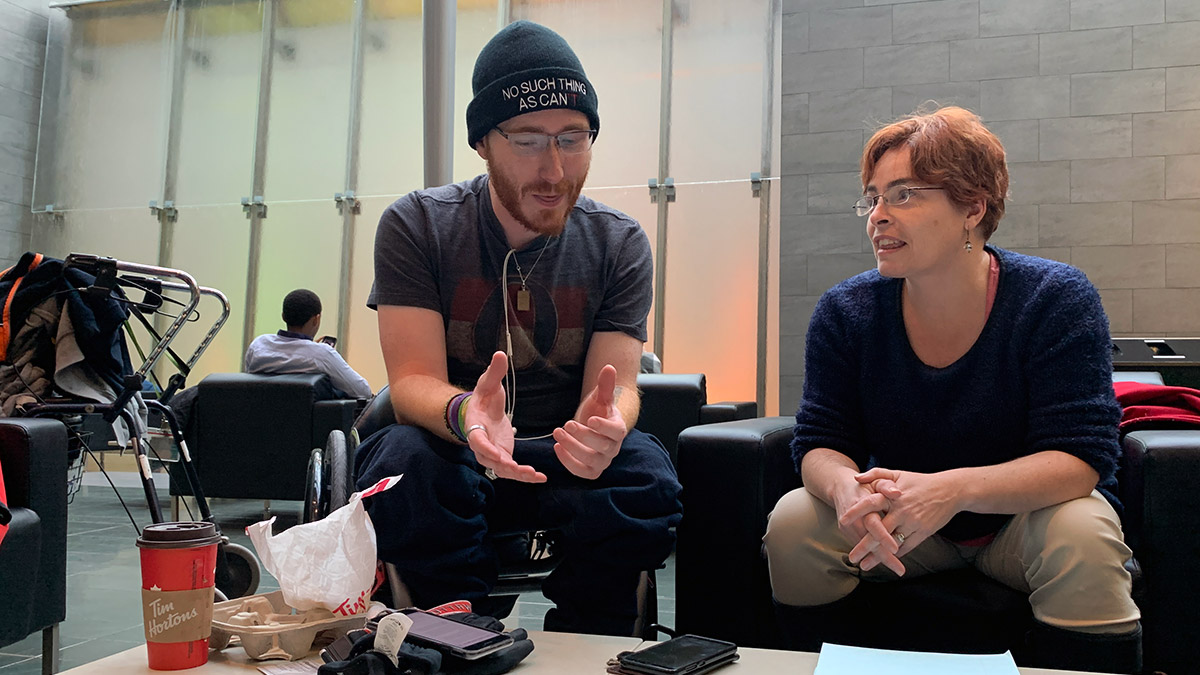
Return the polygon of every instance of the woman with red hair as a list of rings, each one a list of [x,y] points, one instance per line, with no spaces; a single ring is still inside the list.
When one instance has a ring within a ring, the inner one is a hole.
[[[1028,637],[1029,653],[1037,665],[1122,672],[1140,671],[1140,614],[1133,600],[1115,494],[1120,410],[1112,393],[1109,327],[1097,292],[1082,273],[1069,265],[1007,251],[987,244],[1003,215],[1008,179],[1003,146],[974,113],[952,107],[900,120],[877,131],[865,147],[861,165],[863,196],[854,207],[865,222],[878,267],[838,284],[821,298],[812,315],[806,345],[806,377],[792,448],[805,487],[784,496],[771,515],[765,541],[773,592],[783,627],[797,648],[814,649],[837,629],[838,618],[848,615],[858,586],[968,566],[1028,595],[1037,624]]]

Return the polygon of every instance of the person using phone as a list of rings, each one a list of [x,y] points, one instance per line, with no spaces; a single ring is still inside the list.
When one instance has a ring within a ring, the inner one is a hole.
[[[1131,597],[1130,550],[1123,540],[1115,493],[1120,411],[1113,392],[1109,328],[1098,292],[1080,270],[1063,263],[1020,254],[986,244],[1003,217],[1009,177],[1002,144],[973,112],[951,107],[902,119],[877,131],[865,147],[861,164],[863,196],[854,207],[872,241],[878,266],[827,290],[814,309],[807,337],[805,384],[791,447],[804,487],[784,495],[771,514],[764,543],[781,622],[797,648],[812,650],[831,635],[853,644],[856,618],[866,611],[854,602],[862,585],[967,566],[1028,595],[1036,624],[1027,637],[1031,658],[1041,667],[1128,673],[1141,671],[1140,612]]]
[[[381,346],[397,423],[364,440],[355,456],[358,487],[403,472],[406,486],[374,497],[366,504],[377,532],[379,558],[395,564],[418,606],[429,607],[455,599],[480,600],[490,591],[498,574],[498,554],[486,536],[494,527],[560,530],[555,550],[561,561],[541,589],[555,605],[544,617],[546,630],[632,635],[640,571],[658,568],[670,553],[681,514],[680,487],[668,454],[656,439],[635,429],[640,402],[636,381],[652,295],[652,257],[648,239],[635,219],[581,195],[599,128],[598,95],[574,51],[559,34],[534,22],[518,21],[502,29],[479,53],[472,80],[474,97],[467,109],[467,140],[486,163],[487,173],[460,183],[409,193],[384,210],[375,239],[375,280],[367,304],[378,311]]]
[[[334,348],[336,340],[328,335],[319,341],[314,339],[320,329],[322,307],[320,299],[315,292],[307,289],[296,289],[285,296],[282,308],[282,318],[286,328],[275,333],[258,336],[249,346],[244,356],[243,371],[249,373],[274,374],[299,373],[322,373],[328,376],[333,387],[335,398],[349,398],[368,399],[373,395],[368,381],[352,369]]]

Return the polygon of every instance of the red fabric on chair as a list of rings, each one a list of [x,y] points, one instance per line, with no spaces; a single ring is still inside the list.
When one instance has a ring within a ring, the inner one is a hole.
[[[1144,428],[1151,428],[1165,423],[1194,425],[1200,428],[1200,390],[1184,387],[1132,382],[1114,382],[1114,389],[1118,402],[1123,406],[1123,412],[1119,427],[1122,433]]]

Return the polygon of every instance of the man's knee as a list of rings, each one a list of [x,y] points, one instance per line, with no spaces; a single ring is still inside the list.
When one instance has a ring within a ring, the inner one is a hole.
[[[415,471],[422,473],[436,472],[453,466],[468,463],[462,448],[448,443],[419,427],[399,424],[391,424],[362,441],[355,455],[357,486],[362,489],[385,477]]]
[[[356,458],[356,486],[362,490],[387,477],[400,475],[404,477],[396,488],[371,498],[365,504],[372,515],[387,513],[389,518],[424,515],[431,519],[440,512],[459,519],[474,519],[480,515],[492,493],[488,483],[478,471],[468,449],[445,442],[421,428],[407,425],[393,424],[381,430],[363,442]],[[414,521],[405,527],[412,528],[418,524]]]

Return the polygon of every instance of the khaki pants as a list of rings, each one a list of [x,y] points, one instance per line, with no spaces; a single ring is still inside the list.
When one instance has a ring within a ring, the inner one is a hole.
[[[959,545],[935,534],[903,557],[907,579],[939,571],[972,566],[991,578],[1028,595],[1036,620],[1066,630],[1091,633],[1124,633],[1134,630],[1141,615],[1131,596],[1131,577],[1123,565],[1132,553],[1124,543],[1118,516],[1104,497],[1094,490],[1089,496],[1015,516],[988,545],[976,547]],[[771,514],[764,540],[774,598],[784,604],[799,606],[825,605],[847,596],[862,581],[895,581],[899,577],[882,565],[865,572],[849,562],[849,553],[856,542],[848,542],[838,528],[834,509],[801,488],[784,495]]]

